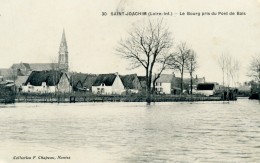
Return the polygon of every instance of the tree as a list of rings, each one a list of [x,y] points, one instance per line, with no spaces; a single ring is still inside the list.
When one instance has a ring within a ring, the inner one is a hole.
[[[249,72],[249,76],[251,77],[258,82],[260,82],[260,55],[257,56],[252,58],[250,65]]]
[[[189,59],[188,59],[185,67],[186,67],[189,73],[190,77],[190,92],[192,96],[192,92],[193,86],[192,88],[193,84],[193,72],[195,72],[198,67],[197,58],[197,56],[195,52],[193,51],[195,50],[190,50],[189,53],[190,51],[189,55]]]
[[[234,86],[237,87],[237,84],[239,80],[239,75],[240,65],[239,67],[240,64],[238,60],[233,59],[232,66],[232,75],[231,75]]]
[[[225,73],[227,60],[225,54],[223,53],[219,56],[218,61],[218,63],[221,68],[222,72],[223,83],[222,83],[224,87],[225,85]]]
[[[184,71],[188,68],[186,68],[188,60],[189,60],[190,54],[190,50],[186,44],[185,42],[181,42],[177,47],[177,48],[175,53],[171,55],[170,60],[168,63],[170,68],[174,70],[176,70],[180,72],[181,78],[181,92],[183,92],[183,79]]]
[[[138,24],[133,26],[132,30],[128,32],[128,37],[120,40],[118,48],[116,50],[118,54],[129,61],[132,69],[140,67],[144,68],[146,76],[146,100],[149,105],[151,101],[151,96],[152,90],[151,86],[152,80],[152,75],[154,72],[155,67],[161,67],[158,74],[154,79],[156,81],[160,76],[160,75],[165,68],[170,49],[171,49],[173,41],[171,34],[168,29],[163,22],[163,19],[155,21],[151,21],[151,20],[143,22],[143,24]]]

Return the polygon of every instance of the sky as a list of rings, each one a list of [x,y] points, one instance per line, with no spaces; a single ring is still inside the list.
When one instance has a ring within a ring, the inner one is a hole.
[[[149,0],[112,0],[108,1],[102,0],[98,1],[90,0],[37,0],[25,0],[21,1],[17,0],[0,0],[0,68],[8,68],[14,63],[47,63],[57,59],[63,27],[65,30],[68,47],[70,71],[89,73],[110,73],[119,72],[120,74],[135,73],[143,76],[145,71],[141,68],[133,70],[128,69],[130,63],[116,54],[115,50],[121,38],[127,37],[127,31],[131,29],[133,24],[149,18],[154,19],[160,18],[160,16],[111,16],[110,12],[120,11],[131,12],[135,11],[146,12],[168,12],[177,13],[172,16],[164,16],[163,18],[173,36],[175,45],[182,41],[186,42],[190,46],[197,52],[199,67],[195,73],[200,77],[205,77],[208,82],[214,81],[218,82],[222,82],[222,73],[217,61],[218,57],[223,53],[228,54],[240,62],[240,75],[239,79],[241,82],[250,80],[247,76],[248,67],[253,56],[260,54],[260,0],[234,0],[230,1],[222,0]],[[180,12],[218,12],[245,12],[247,15],[220,15],[198,16],[180,15]],[[107,12],[107,16],[102,16],[102,12]],[[172,73],[168,71],[165,73]]]

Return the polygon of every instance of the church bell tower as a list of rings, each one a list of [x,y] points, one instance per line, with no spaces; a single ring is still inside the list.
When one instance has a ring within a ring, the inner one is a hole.
[[[68,62],[68,49],[66,40],[64,28],[63,31],[62,36],[59,49],[59,50],[58,68],[63,71],[68,72],[69,67]]]

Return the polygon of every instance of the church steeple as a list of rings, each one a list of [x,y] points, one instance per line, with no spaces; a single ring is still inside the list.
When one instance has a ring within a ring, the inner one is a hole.
[[[65,30],[63,29],[62,37],[61,40],[59,50],[59,58],[58,65],[60,70],[65,71],[67,72],[68,70],[68,50],[65,34]]]

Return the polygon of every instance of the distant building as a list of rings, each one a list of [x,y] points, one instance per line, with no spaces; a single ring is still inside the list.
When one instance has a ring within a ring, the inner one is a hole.
[[[51,71],[33,71],[30,75],[25,83],[22,87],[22,92],[26,92],[43,93],[52,93],[59,92],[66,93],[71,92],[71,87],[68,76],[67,75],[65,72],[59,71],[49,70]]]
[[[97,75],[93,74],[76,73],[72,73],[70,77],[70,81],[73,87],[73,91],[82,91],[91,92],[92,90],[92,86],[95,81],[97,77]]]
[[[97,75],[93,74],[89,74],[85,77],[87,78],[83,81],[83,89],[84,89],[88,92],[92,92],[92,87],[97,78]]]
[[[69,67],[68,60],[68,48],[66,39],[65,35],[65,31],[63,30],[62,38],[60,43],[59,52],[58,65],[58,69],[64,71],[64,72],[68,72]]]
[[[197,76],[197,74],[195,78],[192,78],[192,88],[194,92],[197,88],[198,84],[203,83],[205,83],[206,82],[205,77],[199,78]],[[185,78],[183,79],[184,85],[184,89],[190,91],[190,90],[191,86],[190,88],[191,82],[190,84],[191,79],[190,81],[191,78]]]
[[[86,78],[86,74],[80,73],[73,73],[71,74],[70,75],[70,82],[72,86],[73,91],[76,91],[83,90],[83,84]]]
[[[159,78],[156,81],[155,86],[155,90],[157,94],[171,94],[172,82],[174,76],[171,74],[161,74]],[[152,80],[154,80],[153,78]]]
[[[137,75],[138,74],[132,74],[128,75],[120,76],[121,79],[125,88],[126,92],[131,93],[137,93],[141,91],[142,87]]]
[[[40,71],[59,70],[64,72],[68,72],[69,68],[68,59],[68,48],[65,35],[65,31],[63,29],[62,38],[60,44],[59,50],[58,63],[52,62],[54,63],[22,63],[24,62],[18,63],[14,63],[10,68],[4,69],[0,69],[0,77],[1,75],[3,79],[15,80],[17,76],[22,76],[31,75],[29,74],[33,71]]]
[[[221,89],[220,88],[218,83],[199,83],[197,86],[197,90],[193,93],[200,94],[207,96],[211,96],[215,94],[217,90]]]
[[[106,95],[113,94],[121,94],[125,91],[124,86],[120,78],[118,73],[114,73],[116,74],[102,74],[98,75],[94,83],[93,84],[92,89],[92,93],[97,94],[108,94]]]
[[[16,78],[14,83],[16,87],[16,91],[19,92],[23,91],[22,90],[22,88],[25,84],[29,76],[17,76],[17,78]]]
[[[181,93],[181,87],[180,85],[181,81],[179,77],[176,77],[174,73],[172,74],[161,74],[159,78],[156,81],[155,86],[155,90],[157,94],[174,94],[176,95]],[[154,80],[154,76],[153,79],[151,80]]]

